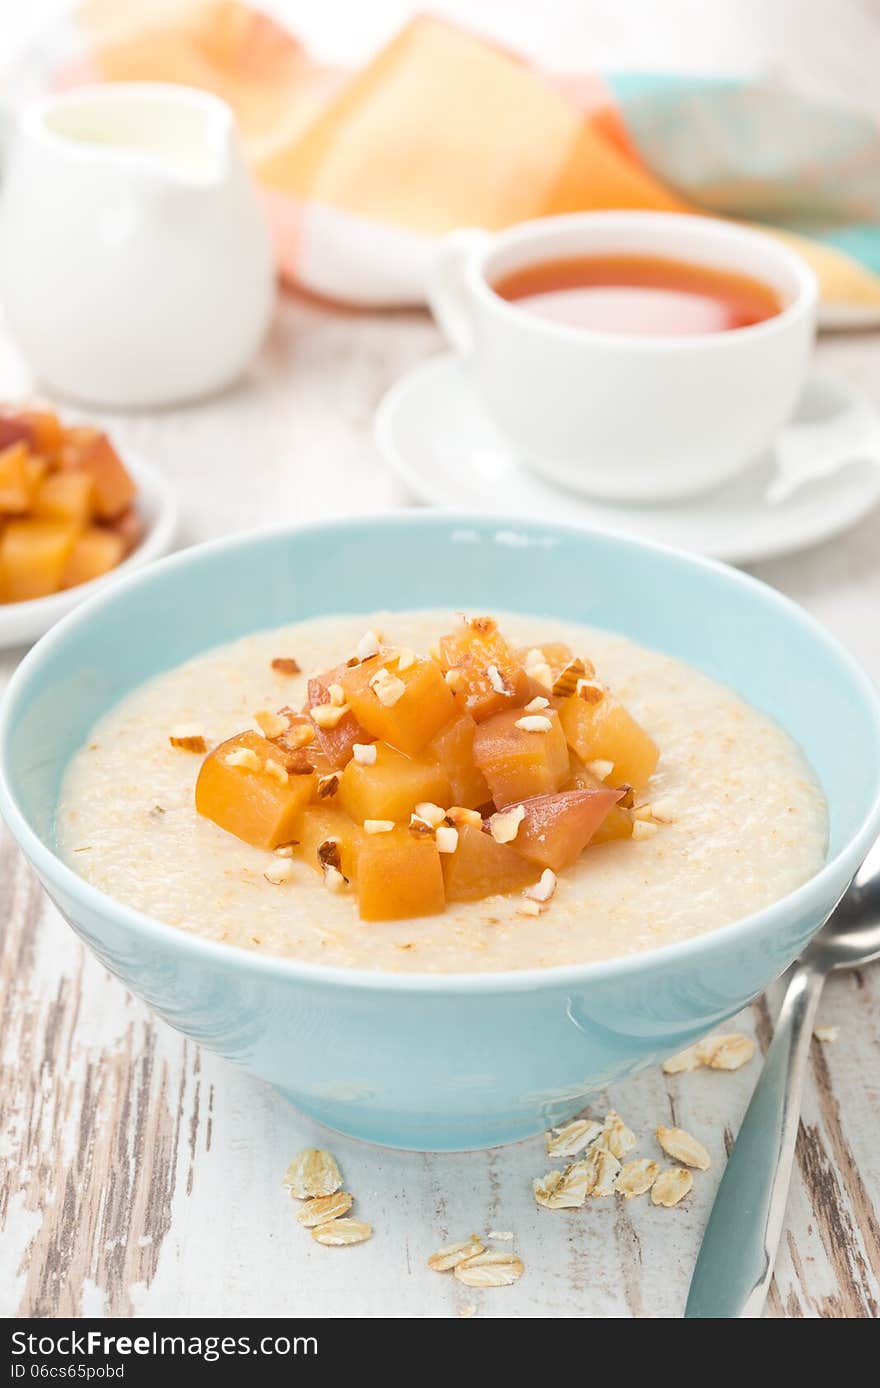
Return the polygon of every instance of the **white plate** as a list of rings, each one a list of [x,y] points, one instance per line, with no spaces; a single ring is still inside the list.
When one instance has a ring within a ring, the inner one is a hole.
[[[151,464],[126,452],[125,463],[138,489],[136,505],[145,527],[144,539],[119,566],[102,577],[46,597],[14,603],[0,603],[0,650],[31,643],[47,632],[56,622],[83,601],[114,583],[117,578],[166,554],[172,546],[178,525],[179,511],[176,495],[168,480]]]
[[[771,451],[733,482],[687,502],[661,505],[625,506],[599,501],[561,488],[527,469],[513,454],[468,383],[460,359],[447,352],[412,370],[392,387],[379,406],[374,423],[375,440],[383,456],[414,496],[433,505],[589,525],[610,532],[662,542],[728,562],[744,563],[799,550],[837,534],[859,520],[880,501],[880,436],[873,407],[863,393],[833,377],[812,374],[788,437],[800,440],[808,457],[811,434],[832,446],[836,437],[848,447],[854,436],[863,441],[847,463],[829,476],[800,484],[786,499],[770,505],[765,494],[780,470]]]

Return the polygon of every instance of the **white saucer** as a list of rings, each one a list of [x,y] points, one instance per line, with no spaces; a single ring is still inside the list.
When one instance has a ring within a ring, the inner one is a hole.
[[[45,597],[14,603],[0,603],[0,650],[34,642],[83,601],[110,586],[122,576],[168,553],[175,538],[179,517],[177,497],[172,485],[154,465],[125,451],[125,463],[138,489],[136,504],[144,525],[144,536],[138,545],[119,566],[101,577]]]
[[[795,420],[784,433],[786,478],[799,451],[816,468],[816,449],[809,446],[813,439],[832,450],[836,441],[850,460],[829,475],[802,483],[774,505],[768,502],[766,492],[779,475],[779,459],[770,451],[735,481],[690,501],[663,505],[628,506],[599,501],[561,488],[527,469],[513,454],[468,383],[460,359],[447,352],[415,368],[395,384],[380,403],[374,422],[374,437],[383,456],[417,499],[439,506],[589,525],[606,531],[665,543],[728,562],[744,563],[792,552],[833,536],[858,521],[880,501],[880,432],[870,400],[850,385],[825,375],[811,374]]]

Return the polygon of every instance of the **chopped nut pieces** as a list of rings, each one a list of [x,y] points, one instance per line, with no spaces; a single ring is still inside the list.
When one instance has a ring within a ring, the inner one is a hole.
[[[185,751],[204,755],[207,749],[206,739],[201,729],[197,727],[188,725],[175,727],[168,738],[172,746]]]
[[[343,892],[349,884],[347,879],[338,868],[331,866],[325,866],[323,873],[323,881],[326,888],[336,894]]]
[[[295,867],[290,858],[282,857],[268,867],[262,876],[273,885],[282,885],[292,880],[295,876]]]
[[[543,904],[549,902],[555,894],[557,886],[557,875],[549,868],[544,870],[538,882],[526,887],[523,892],[524,898]]]
[[[604,686],[597,681],[590,679],[580,679],[577,684],[577,694],[583,701],[594,705],[600,703],[604,697],[605,693]]]
[[[260,771],[260,762],[256,754],[252,749],[244,747],[237,747],[225,755],[224,761],[227,766],[240,767],[252,771]]]
[[[427,1266],[438,1273],[451,1270],[460,1263],[485,1251],[484,1246],[475,1235],[471,1235],[470,1239],[444,1247],[438,1250],[427,1259]]]
[[[444,808],[431,802],[419,802],[414,809],[415,816],[435,829],[445,821],[447,813]]]
[[[364,821],[363,827],[366,833],[371,835],[391,832],[395,826],[394,820],[368,820]]]
[[[654,1205],[660,1205],[666,1207],[672,1207],[678,1204],[690,1191],[693,1185],[693,1177],[690,1171],[681,1167],[675,1167],[664,1170],[655,1180],[651,1188],[651,1200]]]
[[[542,714],[535,714],[525,716],[516,720],[514,726],[524,732],[545,734],[552,731],[553,724],[549,718]]]
[[[497,812],[490,817],[489,824],[489,830],[492,837],[497,843],[502,844],[510,843],[516,838],[519,827],[525,817],[525,809],[521,804],[507,810]]]
[[[819,1041],[825,1043],[834,1043],[839,1037],[840,1027],[836,1025],[820,1025],[814,1028],[813,1036]]]
[[[602,781],[606,781],[613,771],[614,767],[614,762],[604,759],[597,759],[586,763],[586,768],[593,776]]]
[[[254,715],[254,720],[267,738],[272,739],[280,736],[288,730],[289,720],[281,714],[265,709],[257,711]]]
[[[352,749],[353,758],[359,765],[375,765],[377,758],[377,748],[375,744],[370,744],[354,743]]]
[[[707,1171],[712,1161],[705,1147],[687,1131],[679,1128],[668,1128],[661,1125],[656,1128],[656,1136],[659,1144],[667,1155],[688,1166]]]
[[[525,1269],[522,1260],[511,1251],[488,1250],[454,1266],[453,1276],[459,1281],[469,1286],[487,1288],[511,1285],[521,1277]]]
[[[545,1140],[548,1156],[573,1156],[600,1137],[604,1130],[603,1125],[593,1119],[576,1119],[562,1127],[552,1129],[545,1133]]]
[[[575,657],[563,668],[557,676],[552,686],[553,695],[560,698],[567,698],[576,692],[578,680],[586,675],[586,668],[584,662],[579,658]]]
[[[651,1188],[660,1171],[658,1163],[648,1158],[637,1158],[622,1166],[615,1183],[615,1191],[628,1199],[644,1194]]]
[[[652,803],[649,807],[652,818],[656,821],[663,824],[674,823],[676,818],[676,809],[674,801],[669,797],[662,797]]]
[[[294,658],[288,657],[276,657],[271,662],[271,668],[278,673],[289,676],[293,676],[301,673],[301,668],[298,662]]]
[[[541,712],[550,706],[549,700],[543,696],[536,696],[524,706],[525,713],[530,714]]]
[[[406,691],[406,684],[383,667],[369,681],[370,687],[378,700],[385,707],[394,707]]]
[[[455,668],[445,671],[444,678],[446,685],[455,692],[462,690],[466,687],[466,680],[464,674],[459,670]]]
[[[353,1199],[350,1193],[341,1190],[333,1194],[311,1199],[298,1211],[296,1217],[299,1223],[308,1228],[312,1228],[324,1224],[346,1213],[352,1207]]]
[[[482,828],[482,818],[478,811],[459,806],[453,806],[446,813],[446,819],[455,826],[469,825],[478,829]]]
[[[339,840],[332,838],[328,838],[317,847],[317,857],[319,862],[324,869],[329,867],[340,868],[341,864],[341,853]]]
[[[354,1218],[345,1217],[330,1220],[311,1229],[312,1239],[325,1246],[342,1246],[360,1243],[369,1239],[373,1231],[370,1223]]]
[[[342,1180],[338,1166],[332,1153],[325,1149],[307,1149],[301,1151],[290,1164],[285,1174],[284,1182],[293,1197],[302,1200],[335,1194],[341,1188]]]
[[[652,837],[658,833],[658,825],[651,821],[639,819],[634,819],[632,826],[632,830],[631,837],[633,841],[642,841]]]
[[[327,691],[331,705],[338,707],[344,707],[346,703],[345,692],[343,688],[339,683],[334,682],[329,684]]]
[[[336,728],[349,710],[345,704],[334,704],[330,702],[312,706],[310,711],[312,719],[319,728],[329,731]]]
[[[266,774],[277,781],[281,784],[286,784],[288,780],[288,774],[283,765],[269,756],[266,761],[264,766],[264,770]]]
[[[379,653],[381,646],[379,638],[372,630],[368,630],[360,639],[356,647],[356,654],[361,661],[366,660]]]
[[[399,650],[397,658],[397,666],[398,672],[402,672],[412,667],[415,663],[417,658],[415,652],[409,648],[404,647]]]
[[[491,686],[494,691],[505,696],[510,697],[512,692],[507,687],[499,671],[495,665],[491,664],[487,667],[486,674]]]
[[[318,799],[324,799],[329,798],[337,792],[339,784],[339,775],[336,773],[330,773],[318,777],[316,792]]]
[[[524,897],[517,906],[517,914],[529,917],[536,917],[542,915],[543,911],[543,907],[539,902]]]
[[[731,1071],[739,1068],[752,1059],[755,1051],[755,1041],[745,1034],[731,1033],[711,1038],[698,1044],[697,1051],[703,1064],[711,1068]]]
[[[459,837],[457,829],[450,826],[441,826],[437,828],[435,837],[438,851],[442,854],[449,854],[453,853],[457,850]]]

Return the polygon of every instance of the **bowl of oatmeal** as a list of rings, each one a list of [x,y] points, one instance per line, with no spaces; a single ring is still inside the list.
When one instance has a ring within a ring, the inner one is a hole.
[[[312,1117],[364,1139],[417,1149],[481,1148],[529,1135],[571,1116],[602,1086],[680,1049],[735,1012],[786,968],[832,908],[880,827],[880,710],[874,688],[850,658],[804,613],[756,581],[721,566],[634,542],[561,527],[425,514],[318,525],[203,545],[133,576],[65,620],[23,662],[5,698],[0,735],[0,802],[6,820],[57,906],[104,963],[172,1025],[272,1083]]]

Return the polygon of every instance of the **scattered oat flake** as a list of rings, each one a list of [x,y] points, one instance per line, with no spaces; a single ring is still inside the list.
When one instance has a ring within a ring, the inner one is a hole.
[[[347,1191],[338,1191],[330,1195],[317,1197],[307,1201],[297,1213],[296,1217],[299,1223],[308,1228],[316,1227],[347,1213],[353,1203],[353,1197]]]
[[[562,1180],[564,1174],[558,1170],[553,1170],[543,1177],[532,1180],[534,1197],[537,1203],[547,1208],[553,1208],[552,1197]]]
[[[374,1231],[369,1223],[355,1218],[344,1217],[334,1219],[312,1228],[312,1239],[325,1246],[344,1246],[360,1243],[369,1239]]]
[[[604,1148],[619,1160],[636,1145],[636,1136],[623,1121],[618,1113],[612,1110],[607,1114],[602,1132],[597,1142],[597,1146]]]
[[[453,1274],[455,1278],[466,1285],[485,1288],[505,1286],[515,1283],[522,1275],[525,1269],[522,1261],[513,1251],[488,1250],[454,1267]]]
[[[730,1033],[698,1043],[697,1051],[702,1063],[714,1069],[729,1070],[736,1070],[752,1059],[755,1051],[755,1042],[750,1036],[738,1033]]]
[[[682,1167],[673,1167],[665,1170],[657,1177],[651,1188],[651,1200],[654,1205],[660,1205],[668,1208],[676,1205],[691,1191],[693,1184],[693,1177],[690,1171]]]
[[[595,1177],[590,1194],[595,1198],[613,1195],[615,1190],[616,1181],[621,1169],[621,1164],[618,1158],[608,1149],[597,1147],[591,1150],[590,1157],[595,1168]]]
[[[552,1171],[542,1178],[533,1182],[533,1189],[536,1202],[550,1209],[579,1208],[583,1206],[588,1195],[593,1193],[599,1174],[597,1154],[591,1150],[587,1157],[568,1166],[564,1172]]]
[[[484,1246],[476,1235],[472,1235],[468,1240],[463,1241],[443,1247],[430,1256],[427,1261],[428,1267],[437,1272],[450,1271],[460,1263],[485,1251]]]
[[[552,1129],[545,1133],[545,1140],[548,1156],[573,1156],[598,1138],[603,1133],[603,1125],[593,1119],[576,1119],[564,1126]]]
[[[840,1027],[836,1025],[820,1025],[814,1028],[813,1036],[819,1041],[825,1043],[833,1043],[839,1038]]]
[[[692,1071],[702,1066],[704,1062],[701,1057],[699,1045],[692,1045],[666,1059],[662,1064],[663,1072],[670,1075]]]
[[[489,1230],[487,1237],[497,1241],[513,1241],[514,1235],[512,1231],[507,1231]]]
[[[298,662],[292,657],[277,657],[272,659],[271,664],[271,668],[278,673],[285,675],[292,676],[301,673],[301,668]]]
[[[707,1171],[711,1163],[710,1155],[704,1146],[686,1130],[674,1127],[670,1128],[661,1125],[656,1128],[657,1141],[667,1155],[688,1166]]]
[[[292,1196],[298,1199],[307,1199],[335,1194],[342,1184],[342,1178],[336,1161],[332,1153],[325,1149],[303,1149],[293,1160],[285,1173],[284,1184],[288,1186]]]
[[[628,1199],[642,1195],[650,1189],[659,1174],[660,1169],[658,1163],[648,1158],[637,1158],[623,1165],[615,1182],[615,1191]]]

